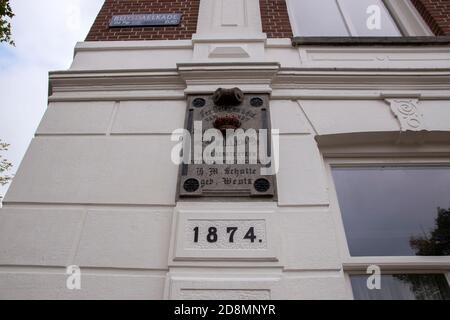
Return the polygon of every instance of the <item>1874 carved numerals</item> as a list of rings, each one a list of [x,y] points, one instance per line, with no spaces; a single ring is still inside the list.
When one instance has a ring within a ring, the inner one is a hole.
[[[216,243],[218,240],[218,234],[219,230],[215,227],[209,227],[208,232],[206,236],[206,241],[209,243]],[[228,235],[228,243],[235,243],[235,238],[236,232],[240,229],[237,227],[227,227],[226,232]],[[255,234],[255,227],[250,227],[243,238],[245,240],[247,240],[253,243],[258,240]],[[200,235],[200,230],[198,226],[193,229],[194,235],[194,243],[198,243]],[[259,242],[262,243],[263,239],[259,239]]]

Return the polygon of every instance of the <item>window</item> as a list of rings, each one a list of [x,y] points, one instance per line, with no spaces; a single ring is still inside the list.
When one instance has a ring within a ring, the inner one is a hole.
[[[374,166],[372,167],[337,167],[332,169],[333,176],[349,249],[351,256],[450,256],[450,167],[409,167],[387,166]]]
[[[367,286],[367,275],[351,275],[351,280],[352,288],[355,299],[362,300],[450,300],[450,290],[448,282],[443,274],[392,274],[390,275],[381,275],[381,286],[380,290],[369,290]]]
[[[345,158],[347,150],[336,158],[326,160],[330,167],[329,176],[334,184],[336,196],[332,202],[333,211],[342,223],[339,229],[339,237],[342,241],[343,267],[355,299],[364,300],[450,300],[450,167],[449,162],[441,158],[417,159],[409,158],[406,162],[399,158]],[[368,282],[373,274],[367,271],[367,267],[373,265],[380,267],[380,289],[369,289]]]
[[[289,0],[289,8],[292,22],[295,35],[303,37],[314,36],[358,37],[369,36],[385,36],[398,37],[403,35],[391,15],[389,11],[382,0]]]

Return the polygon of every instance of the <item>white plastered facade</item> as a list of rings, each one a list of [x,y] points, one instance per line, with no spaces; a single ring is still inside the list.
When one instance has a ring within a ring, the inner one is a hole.
[[[73,64],[69,70],[50,74],[51,86],[48,109],[0,209],[0,299],[327,299],[353,299],[348,272],[363,272],[368,264],[376,263],[393,270],[413,270],[417,272],[449,272],[449,258],[353,258],[349,255],[330,171],[330,164],[385,162],[450,163],[450,46],[329,47],[325,46],[292,47],[290,39],[268,39],[262,31],[258,0],[202,0],[197,33],[192,40],[169,41],[85,42],[76,46]],[[178,167],[171,162],[171,131],[184,126],[186,95],[210,93],[220,87],[240,87],[244,92],[270,93],[272,128],[280,130],[280,169],[277,176],[278,200],[274,202],[176,202]],[[183,230],[190,219],[245,219],[265,222],[268,244],[264,250],[190,250],[184,242]],[[82,272],[81,290],[67,290],[66,266],[78,265]],[[415,106],[414,121],[402,118],[398,108],[406,103]]]

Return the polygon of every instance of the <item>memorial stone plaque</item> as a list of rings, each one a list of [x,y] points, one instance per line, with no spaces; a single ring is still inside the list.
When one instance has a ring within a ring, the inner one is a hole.
[[[273,199],[276,193],[275,186],[275,174],[270,172],[273,165],[271,142],[269,99],[268,94],[245,94],[238,88],[232,89],[219,89],[212,95],[203,95],[189,96],[186,120],[186,130],[190,139],[183,138],[183,152],[184,161],[181,166],[178,190],[179,198],[206,197],[222,197],[226,196],[241,197],[261,197]]]

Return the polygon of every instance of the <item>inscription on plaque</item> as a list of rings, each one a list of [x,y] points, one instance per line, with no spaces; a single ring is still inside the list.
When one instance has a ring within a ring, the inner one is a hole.
[[[181,166],[178,193],[180,198],[217,196],[258,197],[275,198],[275,178],[271,139],[269,100],[268,94],[245,94],[237,88],[233,89],[219,89],[212,95],[189,96],[188,101],[185,136],[183,138],[183,161]]]
[[[278,261],[278,238],[276,234],[274,219],[274,212],[261,209],[252,211],[218,210],[210,210],[180,211],[177,216],[175,246],[173,261],[212,260],[253,260]]]
[[[157,26],[175,26],[180,24],[182,15],[181,13],[162,13],[158,14],[142,14],[120,15],[114,15],[111,20],[109,25],[111,28],[118,27],[134,27]]]
[[[188,249],[267,249],[266,225],[265,220],[191,220],[186,224],[185,237],[185,243]]]

